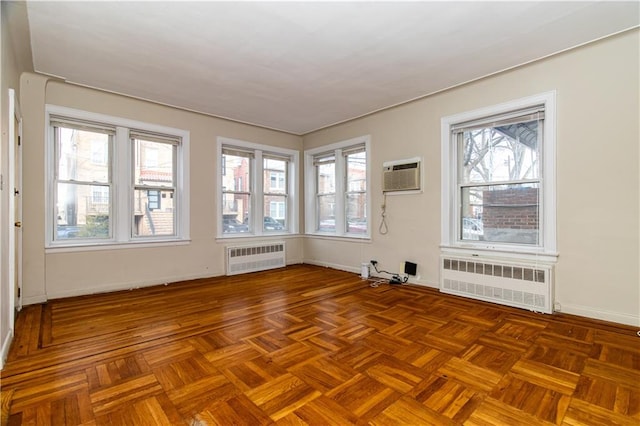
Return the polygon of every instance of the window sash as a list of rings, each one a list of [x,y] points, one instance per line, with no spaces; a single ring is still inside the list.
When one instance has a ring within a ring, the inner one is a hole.
[[[496,127],[530,121],[540,120],[544,120],[545,116],[545,110],[543,105],[539,105],[534,107],[517,110],[495,115],[472,120],[451,125],[450,129],[453,134],[456,134],[487,127]]]

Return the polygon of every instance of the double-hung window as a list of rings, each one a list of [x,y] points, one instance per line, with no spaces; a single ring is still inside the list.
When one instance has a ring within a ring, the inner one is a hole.
[[[311,234],[353,237],[370,237],[370,214],[368,166],[369,136],[365,136],[306,151],[306,233]]]
[[[553,254],[555,250],[554,144],[554,97],[552,92],[481,110],[450,117],[443,118],[443,247],[452,247],[543,254]]]
[[[297,206],[295,202],[297,190],[296,172],[299,155],[297,151],[221,137],[218,141],[218,150],[221,168],[218,177],[221,199],[218,212],[219,222],[218,237],[235,237],[290,233],[297,233]]]
[[[151,242],[169,242],[188,239],[188,181],[185,171],[188,159],[189,133],[182,130],[56,106],[47,105],[48,134],[47,143],[47,166],[48,186],[46,194],[47,212],[47,247],[83,246]]]

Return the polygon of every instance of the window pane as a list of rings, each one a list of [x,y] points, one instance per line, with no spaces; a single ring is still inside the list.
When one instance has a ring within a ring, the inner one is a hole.
[[[335,232],[335,195],[319,195],[318,198],[318,230],[328,232]]]
[[[535,245],[539,245],[539,212],[539,184],[498,185],[462,188],[462,215],[460,227],[460,240],[474,240]]]
[[[223,191],[249,192],[250,188],[250,170],[249,165],[250,158],[225,154],[223,156],[223,163],[225,166],[223,169]]]
[[[498,125],[465,131],[462,135],[463,140],[461,145],[462,183],[482,183],[499,182],[539,178],[539,159],[538,140],[540,125],[538,120],[506,125],[502,126]]]
[[[250,204],[248,194],[223,193],[223,224],[222,222],[223,233],[240,233],[249,232],[249,216],[250,212],[249,208]]]
[[[286,229],[287,223],[287,219],[286,215],[287,211],[287,198],[284,196],[274,196],[270,195],[264,197],[264,216],[263,231],[282,231]]]
[[[275,193],[286,194],[286,179],[287,161],[283,160],[269,159],[263,159],[264,179],[264,193]]]
[[[363,193],[347,194],[347,232],[354,233],[365,234],[367,231],[366,204],[366,194]]]
[[[175,178],[174,171],[174,162],[176,150],[176,146],[172,144],[138,139],[134,139],[135,143],[135,185],[143,185],[169,187],[173,187]]]
[[[110,238],[110,223],[109,219],[110,207],[110,195],[108,186],[103,186],[80,184],[57,183],[57,200],[56,233],[54,239],[59,240],[64,240],[78,238]]]
[[[109,183],[109,163],[111,136],[103,133],[60,127],[56,127],[57,169],[58,179],[62,180]]]
[[[335,193],[335,163],[331,162],[332,163],[324,163],[317,166],[317,194],[331,194]]]
[[[347,174],[347,191],[366,191],[366,152],[361,152],[355,153],[346,156]]]
[[[158,190],[136,189],[134,195],[134,236],[168,236],[175,235],[175,223],[174,190]]]

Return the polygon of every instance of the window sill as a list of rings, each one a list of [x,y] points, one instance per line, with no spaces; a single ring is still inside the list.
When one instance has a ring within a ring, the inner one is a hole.
[[[331,240],[338,241],[345,241],[364,242],[371,243],[372,241],[370,236],[366,235],[361,236],[351,235],[338,235],[323,233],[306,233],[305,236],[310,237],[321,239]]]
[[[267,233],[258,235],[250,233],[227,234],[216,236],[216,241],[221,241],[246,240],[258,240],[258,239],[262,240],[271,238],[275,238],[282,239],[299,237],[302,235],[296,233],[285,232],[287,233]]]
[[[189,239],[170,239],[172,240],[144,241],[122,242],[91,243],[83,243],[59,245],[52,245],[45,247],[45,254],[54,253],[79,252],[109,250],[130,249],[147,248],[188,245],[192,241]]]
[[[515,259],[535,262],[556,263],[559,255],[557,252],[546,252],[539,248],[530,248],[506,246],[497,245],[492,247],[468,245],[469,246],[462,246],[440,245],[441,253],[449,255],[458,255],[472,257],[495,258],[506,259]]]

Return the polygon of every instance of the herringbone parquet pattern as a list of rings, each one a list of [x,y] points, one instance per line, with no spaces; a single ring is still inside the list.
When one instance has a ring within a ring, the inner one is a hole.
[[[412,286],[383,286],[372,288],[354,274],[304,265],[268,272],[195,281],[126,292],[65,299],[25,308],[18,317],[17,332],[2,379],[3,390],[15,388],[9,424],[64,425],[299,425],[396,424],[419,425],[551,425],[640,425],[640,341],[633,328],[563,315],[543,315],[440,294],[436,290]]]

